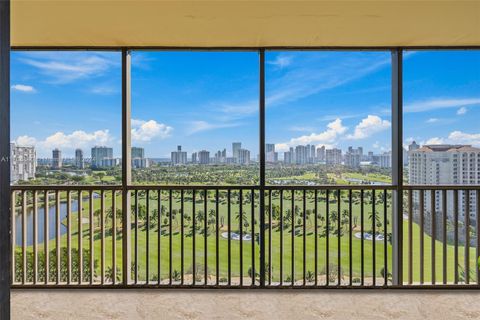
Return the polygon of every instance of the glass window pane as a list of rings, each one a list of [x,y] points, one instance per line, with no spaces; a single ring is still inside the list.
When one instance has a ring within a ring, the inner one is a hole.
[[[404,70],[404,134],[405,146],[409,151],[409,164],[405,178],[409,184],[480,184],[480,133],[478,129],[478,120],[480,116],[480,51],[471,51],[458,50],[456,51],[427,51],[409,52],[405,53]]]
[[[268,52],[266,56],[266,101],[267,183],[277,185],[301,184],[308,185],[335,184],[387,184],[391,182],[391,58],[389,52],[350,52],[312,51],[290,52]]]
[[[40,52],[30,51],[26,52],[14,51],[11,58],[11,132],[12,140],[11,149],[12,161],[11,180],[13,184],[117,184],[121,181],[121,56],[119,52],[45,51]]]
[[[258,183],[258,92],[258,53],[254,52],[140,52],[133,52],[132,63],[132,137],[133,179],[135,183],[197,185],[250,185]]]

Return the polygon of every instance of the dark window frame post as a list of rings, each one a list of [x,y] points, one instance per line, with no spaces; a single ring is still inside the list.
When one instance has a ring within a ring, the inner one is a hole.
[[[10,270],[11,252],[11,221],[10,206],[11,202],[10,189],[10,0],[0,1],[0,319],[10,319],[10,298],[11,274]]]
[[[403,75],[402,68],[403,52],[401,48],[392,50],[391,54],[392,72],[392,152],[392,183],[395,188],[393,191],[392,204],[392,265],[393,285],[401,286],[403,283],[403,89]]]
[[[260,215],[260,230],[259,235],[260,257],[260,286],[263,287],[265,286],[265,233],[265,164],[265,50],[260,48],[259,53],[259,129],[259,135],[260,175],[259,183],[260,187],[260,201],[259,205]]]
[[[131,51],[122,48],[122,214],[122,279],[123,285],[128,285],[131,280],[131,200],[129,188],[131,184]]]

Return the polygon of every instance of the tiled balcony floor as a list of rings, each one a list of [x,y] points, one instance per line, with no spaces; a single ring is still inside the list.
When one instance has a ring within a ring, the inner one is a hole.
[[[214,290],[208,291],[194,290],[39,290],[13,290],[12,295],[12,319],[136,319],[289,319],[437,319],[480,319],[480,291],[432,291],[392,290],[387,291],[377,290],[301,290],[264,291],[258,290]]]

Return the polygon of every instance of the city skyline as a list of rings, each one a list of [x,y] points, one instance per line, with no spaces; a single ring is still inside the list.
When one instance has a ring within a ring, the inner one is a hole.
[[[172,146],[181,145],[192,152],[201,151],[203,146],[214,152],[221,150],[232,141],[243,141],[244,148],[250,150],[254,159],[258,151],[258,72],[257,53],[193,52],[134,52],[132,75],[132,144],[147,148],[149,158],[169,158]],[[388,151],[390,147],[390,55],[386,52],[267,52],[266,60],[266,136],[279,152],[300,144],[322,144],[343,149],[362,146],[377,153]],[[18,145],[36,145],[38,157],[47,157],[54,148],[60,148],[65,156],[73,157],[76,148],[88,149],[95,145],[112,145],[117,158],[120,154],[121,97],[120,92],[120,53],[96,52],[13,52],[12,57],[12,138]],[[404,90],[405,96],[404,137],[405,145],[414,140],[421,144],[432,143],[454,143],[480,145],[480,137],[475,120],[480,116],[479,75],[472,66],[480,66],[480,53],[461,51],[429,52],[406,52],[404,66]]]

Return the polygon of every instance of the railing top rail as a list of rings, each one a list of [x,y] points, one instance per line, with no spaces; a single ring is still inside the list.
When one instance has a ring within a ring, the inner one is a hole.
[[[257,185],[131,185],[126,188],[129,190],[241,190],[259,190],[261,187]],[[393,190],[399,187],[392,185],[386,185],[313,185],[309,186],[299,185],[265,185],[264,190]],[[74,191],[81,190],[85,191],[96,190],[122,190],[122,185],[11,185],[11,191],[45,190],[52,191],[58,190],[65,191]],[[403,185],[401,189],[408,190],[480,190],[480,185]]]
[[[76,191],[80,190],[84,191],[107,190],[122,190],[122,185],[13,185],[10,187],[11,191],[27,191],[29,190],[36,191],[44,190],[49,191],[57,191],[55,190],[64,191]]]
[[[403,185],[402,189],[407,190],[480,190],[480,185]]]

